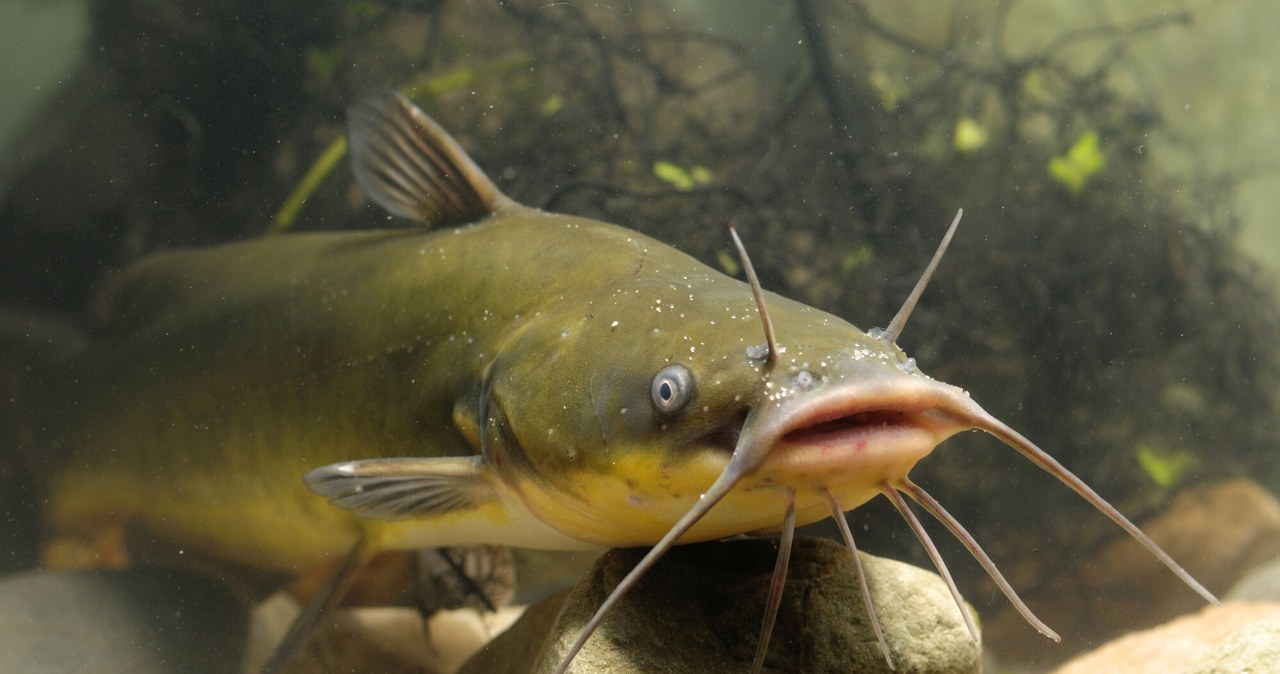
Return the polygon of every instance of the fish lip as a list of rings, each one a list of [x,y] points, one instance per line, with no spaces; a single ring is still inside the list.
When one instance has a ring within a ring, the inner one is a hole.
[[[766,470],[810,472],[817,469],[847,470],[852,465],[874,460],[880,465],[893,465],[892,472],[903,472],[949,436],[971,427],[956,418],[953,413],[968,396],[962,389],[923,377],[894,377],[870,382],[830,386],[780,401],[759,409],[740,439],[765,454],[759,466]]]

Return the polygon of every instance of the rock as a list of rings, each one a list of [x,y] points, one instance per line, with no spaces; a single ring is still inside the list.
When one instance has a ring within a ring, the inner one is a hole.
[[[1038,591],[1023,592],[1024,599],[1037,615],[1063,636],[1061,648],[1044,642],[1011,607],[997,613],[985,622],[988,645],[1003,665],[1045,669],[1094,644],[1100,644],[1129,631],[1161,624],[1203,606],[1204,602],[1135,542],[1118,532],[1116,539],[1081,562],[1072,574],[1045,583]],[[1178,495],[1166,511],[1139,526],[1212,592],[1221,593],[1231,587],[1246,571],[1280,554],[1280,501],[1253,481],[1236,479],[1191,489]]]
[[[435,612],[425,623],[418,609],[405,607],[361,607],[338,609],[322,621],[307,645],[285,669],[285,674],[328,674],[332,672],[378,672],[382,674],[452,674],[494,636],[514,622],[522,610],[515,608],[503,608],[496,613],[484,613],[468,608]],[[250,642],[243,670],[244,674],[257,674],[284,636],[300,609],[297,601],[281,591],[254,609]]]
[[[427,620],[427,628],[430,647],[440,671],[451,674],[458,671],[465,662],[473,656],[499,633],[508,628],[523,614],[524,607],[504,607],[493,614],[481,613],[474,610],[461,609],[437,613]]]
[[[62,674],[68,672],[92,672],[99,674],[235,673],[240,669],[249,612],[224,585],[206,577],[183,571],[146,569],[120,571],[28,572],[0,579],[0,672],[22,672],[26,674]]]
[[[1254,568],[1244,575],[1226,595],[1223,599],[1237,601],[1265,601],[1280,602],[1280,556],[1270,562]]]
[[[1274,630],[1280,617],[1280,603],[1255,603],[1229,602],[1220,607],[1208,607],[1155,628],[1135,632],[1117,639],[1095,650],[1074,658],[1056,670],[1053,674],[1166,674],[1182,672],[1189,674],[1207,674],[1211,672],[1241,674],[1248,669],[1211,669],[1220,663],[1241,661],[1232,658],[1254,657],[1263,652],[1275,652],[1280,646],[1271,631],[1268,643],[1255,643],[1249,633],[1244,633],[1241,644],[1231,637],[1250,625],[1264,620]],[[1267,666],[1253,671],[1262,674],[1275,671],[1273,663],[1280,662],[1280,657],[1273,657]],[[1236,642],[1228,650],[1226,642]]]
[[[528,605],[541,600],[555,593],[570,587],[580,580],[593,566],[603,552],[598,550],[576,551],[559,551],[520,549],[513,549],[517,569],[516,573],[517,581],[515,602]]]
[[[522,616],[507,630],[499,635],[463,665],[457,674],[531,674],[535,671],[529,667],[529,663],[537,662],[548,634],[553,629],[562,629],[557,620],[568,596],[573,590],[564,590],[527,608]]]
[[[1251,673],[1262,674],[1275,671],[1280,665],[1280,618],[1250,623],[1238,630],[1195,665],[1187,670],[1186,674],[1244,674]]]
[[[569,669],[578,673],[747,672],[753,657],[777,549],[771,541],[753,540],[683,546],[670,551],[611,613]],[[788,580],[765,667],[766,671],[842,672],[888,672],[864,609],[853,566],[845,549],[825,539],[799,538],[794,546]],[[980,671],[980,649],[967,630],[943,582],[936,575],[903,563],[864,555],[862,560],[898,673],[955,673]],[[544,674],[553,670],[612,587],[640,560],[646,550],[615,550],[605,554],[578,585],[528,609],[522,618],[463,667],[462,674]]]

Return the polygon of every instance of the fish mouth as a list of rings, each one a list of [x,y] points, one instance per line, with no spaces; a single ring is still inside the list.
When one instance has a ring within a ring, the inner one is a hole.
[[[788,477],[816,480],[825,484],[839,483],[876,484],[904,477],[911,467],[947,438],[969,426],[956,420],[947,412],[945,398],[955,394],[934,381],[911,382],[870,387],[848,387],[814,394],[809,400],[799,399],[794,410],[775,409],[776,419],[765,413],[759,420],[757,441],[771,446],[759,470],[789,482]]]
[[[787,432],[779,440],[780,445],[840,446],[852,443],[864,442],[871,436],[877,433],[889,432],[905,426],[920,426],[919,421],[915,418],[918,414],[895,410],[869,410],[840,416],[830,420],[819,422]]]

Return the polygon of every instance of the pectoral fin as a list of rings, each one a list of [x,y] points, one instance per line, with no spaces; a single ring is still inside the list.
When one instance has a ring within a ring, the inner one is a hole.
[[[480,455],[475,457],[368,459],[334,464],[310,471],[302,477],[311,490],[327,498],[334,505],[370,519],[389,520],[437,516],[457,511],[473,509],[494,501],[497,497]]]

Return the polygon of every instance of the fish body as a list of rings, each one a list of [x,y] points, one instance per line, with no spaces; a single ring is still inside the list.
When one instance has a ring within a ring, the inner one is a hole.
[[[469,283],[465,276],[482,276],[487,261],[517,252],[490,240],[494,222],[430,235],[418,230],[288,236],[152,256],[124,273],[107,302],[108,330],[72,370],[81,391],[62,437],[71,459],[54,471],[48,517],[55,530],[98,526],[106,512],[122,524],[243,564],[279,570],[307,568],[348,550],[362,532],[377,542],[395,535],[390,526],[333,509],[308,490],[299,477],[311,468],[344,459],[383,455],[466,456],[474,452],[453,417],[478,400],[480,356],[496,351],[502,335],[539,307],[501,300],[502,284]],[[449,534],[445,528],[440,545],[461,542],[467,532]]]
[[[925,376],[895,343],[924,280],[888,329],[869,333],[831,315],[727,276],[664,244],[613,224],[523,207],[502,195],[448,135],[401,96],[380,96],[353,109],[349,133],[356,176],[371,197],[394,214],[452,228],[292,235],[150,256],[122,274],[101,304],[104,332],[69,368],[66,382],[40,406],[65,459],[47,464],[50,528],[71,535],[118,529],[125,548],[139,540],[191,551],[219,563],[291,576],[345,558],[311,618],[341,592],[340,577],[381,551],[480,543],[556,549],[653,545],[643,562],[614,590],[573,651],[644,572],[672,545],[781,530],[784,553],[795,526],[837,515],[884,493],[922,534],[898,492],[913,498],[960,537],[1032,623],[1047,634],[960,525],[907,477],[911,468],[950,435],[975,427],[990,432],[1053,474],[1112,518],[1209,599],[1209,595],[1123,516],[1043,451],[974,404],[963,390]],[[781,553],[776,594],[786,573]]]
[[[489,542],[551,548],[634,546],[655,540],[717,476],[745,415],[769,396],[784,402],[802,371],[814,383],[880,369],[895,377],[917,377],[866,345],[866,335],[839,318],[772,295],[769,309],[782,325],[821,325],[820,340],[782,330],[788,366],[766,373],[747,352],[763,343],[750,289],[680,252],[627,229],[585,219],[515,207],[472,225],[430,234],[415,230],[295,235],[154,255],[125,272],[105,302],[108,329],[74,368],[78,391],[59,437],[72,453],[52,480],[50,524],[66,532],[114,520],[245,564],[300,569],[347,550],[359,534],[390,548]],[[379,456],[462,457],[481,455],[479,413],[487,372],[492,422],[495,508],[459,515],[457,528],[440,519],[418,536],[404,522],[362,518],[329,506],[299,480],[308,470],[334,462]],[[658,414],[651,402],[651,378],[670,363],[683,363],[695,372],[696,409],[678,421]],[[779,507],[766,489],[752,487],[730,511],[769,514],[736,518],[692,531],[688,540],[705,540],[776,526]],[[802,506],[802,522],[828,516],[825,503]],[[851,508],[875,494],[862,485],[843,501]]]

